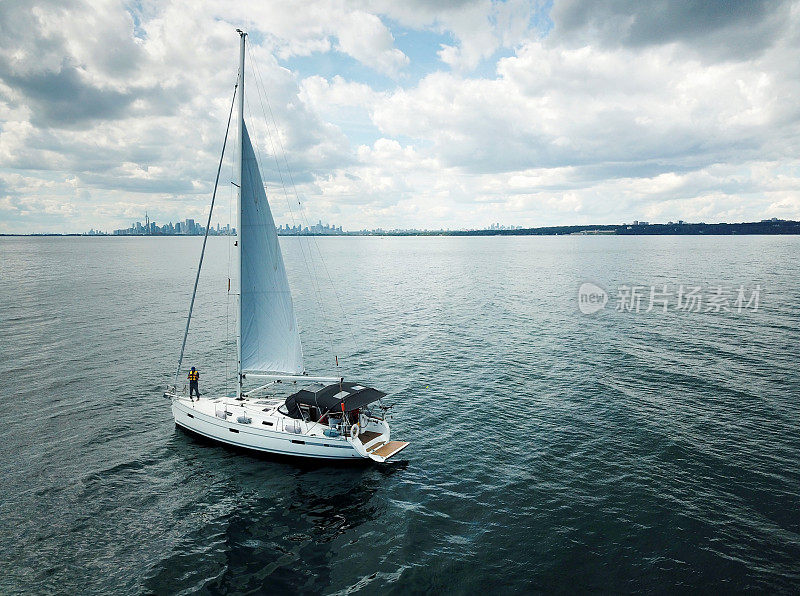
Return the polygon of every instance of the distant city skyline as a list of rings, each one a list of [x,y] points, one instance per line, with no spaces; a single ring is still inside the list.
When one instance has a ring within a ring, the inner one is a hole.
[[[197,222],[192,218],[186,218],[175,223],[171,221],[160,226],[154,221],[150,221],[149,213],[145,212],[144,223],[135,220],[128,228],[115,229],[110,232],[92,229],[82,234],[87,236],[106,235],[120,236],[173,235],[205,235],[205,227]],[[350,230],[345,230],[342,225],[333,225],[320,221],[310,226],[285,223],[276,225],[278,235],[341,235],[357,233],[408,232],[414,233],[434,231],[447,231],[452,228],[365,228]],[[228,224],[221,226],[218,222],[216,226],[212,225],[209,235],[235,235],[235,229]],[[485,227],[471,229],[492,230],[508,230],[523,229],[522,225],[508,225],[497,223],[493,223]]]
[[[171,222],[160,226],[154,221],[150,221],[149,216],[146,212],[144,225],[141,221],[137,221],[127,228],[115,229],[110,233],[97,231],[92,228],[86,235],[111,235],[120,236],[143,235],[204,235],[206,231],[205,227],[197,222],[192,218],[186,218],[175,223]],[[216,227],[212,225],[209,231],[209,235],[235,235],[236,229],[228,224],[221,226],[217,222]]]
[[[338,235],[342,236],[379,235],[461,234],[506,233],[524,232],[528,230],[573,230],[568,233],[622,233],[639,230],[640,233],[651,233],[645,229],[651,228],[656,233],[693,233],[692,230],[715,229],[747,230],[760,224],[790,224],[773,229],[760,226],[761,233],[772,233],[777,229],[782,233],[798,233],[797,222],[773,217],[754,222],[718,222],[711,224],[704,222],[669,221],[660,223],[637,220],[615,224],[580,224],[553,226],[525,227],[520,225],[506,225],[494,223],[482,228],[368,228],[346,230],[340,225],[333,225],[320,221],[310,226],[279,224],[275,227],[279,236]],[[87,232],[72,235],[97,236],[156,236],[173,235],[196,236],[205,234],[205,227],[190,218],[174,224],[170,222],[160,227],[146,215],[144,225],[139,221],[133,223],[129,228],[119,229],[108,232],[91,229]],[[236,235],[235,228],[218,224],[210,229],[209,235],[219,236]]]

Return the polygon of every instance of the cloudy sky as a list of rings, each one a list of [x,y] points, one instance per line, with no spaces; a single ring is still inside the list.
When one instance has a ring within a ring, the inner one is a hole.
[[[529,226],[646,220],[749,221],[770,217],[800,218],[800,2],[629,0],[585,1],[407,1],[229,2],[195,0],[4,0],[0,4],[0,233],[67,232],[124,227],[148,214],[159,222],[206,215],[237,68],[239,27],[249,30],[248,119],[278,223],[298,221],[289,204],[299,195],[308,219],[357,228],[482,228],[494,222]],[[227,162],[222,175],[218,221],[229,222],[232,168]]]

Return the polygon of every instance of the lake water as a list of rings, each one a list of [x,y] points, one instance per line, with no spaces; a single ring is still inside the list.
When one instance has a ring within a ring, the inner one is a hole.
[[[332,373],[337,355],[344,375],[371,382],[391,394],[393,436],[412,442],[396,463],[350,467],[299,464],[253,457],[202,442],[175,429],[164,390],[174,373],[201,240],[197,238],[0,238],[0,374],[3,415],[0,427],[0,592],[77,593],[398,593],[709,591],[797,592],[800,583],[800,237],[593,237],[355,238],[281,239],[310,373]],[[229,239],[211,237],[185,362],[202,370],[201,391],[224,391],[231,363],[232,311],[225,310]],[[577,289],[590,282],[609,293],[606,307],[592,314],[580,314]],[[676,308],[692,288],[700,288],[700,311]],[[317,246],[327,265],[304,266]]]

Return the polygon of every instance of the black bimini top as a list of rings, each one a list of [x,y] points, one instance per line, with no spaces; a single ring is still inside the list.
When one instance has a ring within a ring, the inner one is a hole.
[[[380,399],[387,394],[376,389],[350,382],[325,386],[320,385],[307,387],[289,396],[285,403],[289,417],[303,419],[299,407],[301,405],[315,406],[319,408],[321,414],[342,412],[342,402],[346,413],[363,407]]]

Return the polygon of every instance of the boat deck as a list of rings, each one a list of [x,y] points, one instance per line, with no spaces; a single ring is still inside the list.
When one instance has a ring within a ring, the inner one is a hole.
[[[386,459],[396,454],[409,445],[409,442],[397,441],[390,441],[381,445],[376,448],[372,448],[368,450],[371,453],[382,457]]]
[[[363,431],[359,436],[360,441],[365,445],[375,439],[382,435],[380,433],[372,431]]]

